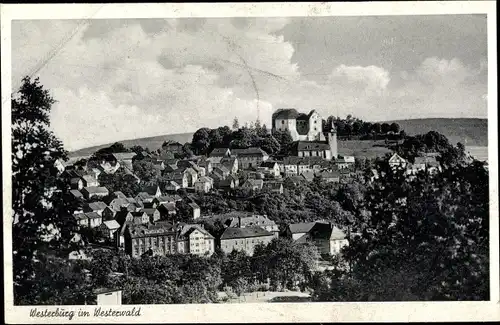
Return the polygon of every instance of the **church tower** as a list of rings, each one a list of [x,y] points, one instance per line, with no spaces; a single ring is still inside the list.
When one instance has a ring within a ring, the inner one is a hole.
[[[327,138],[327,142],[329,145],[330,149],[331,157],[336,160],[338,158],[337,141],[337,135],[336,128],[333,122],[333,120],[331,124],[332,125],[327,126],[326,134]]]

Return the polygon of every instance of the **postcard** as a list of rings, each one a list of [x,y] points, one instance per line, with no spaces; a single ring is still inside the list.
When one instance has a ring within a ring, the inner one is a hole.
[[[389,321],[479,321],[500,319],[498,178],[496,14],[494,1],[415,2],[315,3],[65,4],[1,5],[2,115],[5,315],[8,323],[225,323]]]

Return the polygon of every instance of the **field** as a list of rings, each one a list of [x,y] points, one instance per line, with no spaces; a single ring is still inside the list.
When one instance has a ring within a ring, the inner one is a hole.
[[[387,154],[393,151],[384,146],[384,141],[364,140],[345,140],[343,141],[338,141],[338,154],[342,156],[353,156],[356,158],[368,158],[370,159],[378,157],[383,157]]]

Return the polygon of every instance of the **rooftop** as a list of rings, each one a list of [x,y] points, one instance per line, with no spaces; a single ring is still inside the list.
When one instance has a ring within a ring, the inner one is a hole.
[[[273,236],[272,232],[267,231],[260,227],[254,227],[236,228],[230,227],[226,228],[224,232],[221,237],[221,240],[227,239],[244,238],[254,237]]]

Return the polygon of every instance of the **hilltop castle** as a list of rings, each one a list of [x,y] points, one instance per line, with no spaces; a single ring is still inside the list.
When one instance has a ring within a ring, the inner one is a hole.
[[[327,125],[321,116],[315,110],[311,110],[309,114],[300,113],[293,109],[279,109],[272,114],[272,131],[289,131],[293,140],[295,141],[293,148],[294,154],[300,157],[310,157],[318,156],[329,160],[333,158],[337,158],[337,139],[336,130],[334,125]]]

